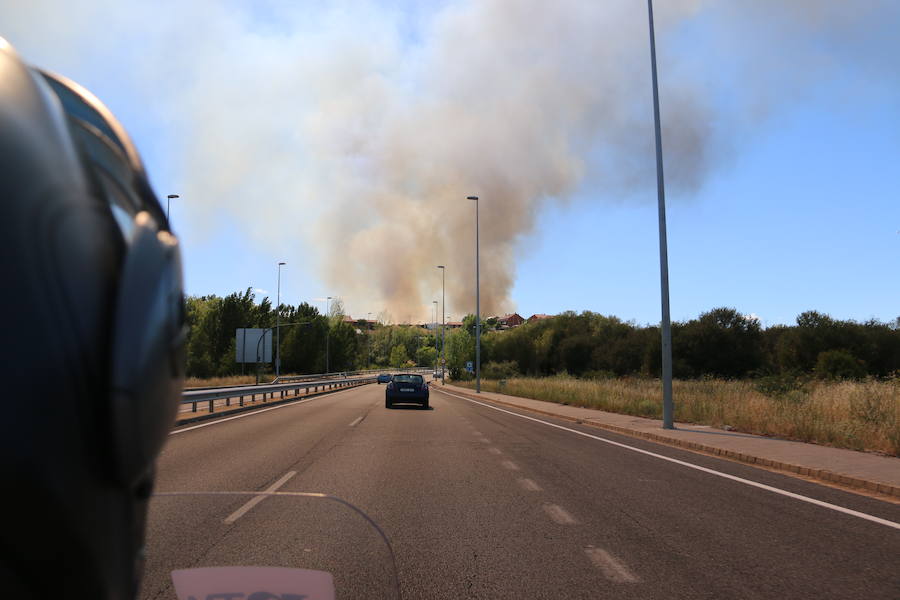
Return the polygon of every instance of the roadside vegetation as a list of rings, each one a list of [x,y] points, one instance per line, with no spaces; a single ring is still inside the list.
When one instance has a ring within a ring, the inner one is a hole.
[[[341,301],[332,301],[330,314],[324,315],[315,307],[305,302],[295,306],[283,304],[278,308],[281,327],[280,334],[281,372],[297,374],[322,373],[326,371],[326,345],[328,370],[334,372],[383,367],[401,368],[415,366],[433,366],[437,357],[434,332],[417,326],[390,325],[380,322],[372,329],[365,320],[347,321]],[[236,328],[273,328],[276,323],[276,309],[267,297],[257,302],[254,292],[248,289],[225,296],[190,296],[186,299],[187,341],[186,345],[188,386],[195,387],[255,382],[257,365],[236,363]],[[272,364],[259,364],[262,379],[272,380]]]
[[[768,377],[755,380],[725,380],[719,379],[675,380],[673,386],[676,421],[699,424],[856,450],[875,451],[900,457],[900,379],[847,381]],[[661,385],[658,379],[633,377],[598,379],[580,379],[565,375],[548,377],[515,377],[507,379],[482,379],[482,390],[657,419],[662,418]],[[453,382],[468,387],[475,387],[472,380]]]
[[[717,308],[687,322],[673,322],[674,399],[677,420],[835,446],[900,455],[900,318],[892,323],[844,321],[811,310],[800,314],[793,325],[762,328],[759,321],[730,308]],[[659,329],[589,312],[568,312],[505,331],[489,331],[482,336],[482,386],[485,390],[648,417],[661,418]],[[470,375],[465,370],[466,361],[474,360],[474,319],[469,319],[448,338],[450,376],[463,384]]]
[[[812,310],[798,315],[795,324],[762,328],[758,320],[727,307],[714,309],[688,321],[673,323],[673,363],[677,420],[844,447],[900,454],[900,318],[892,322],[838,320]],[[567,312],[502,331],[487,319],[482,334],[482,372],[484,389],[535,398],[642,416],[660,417],[660,329],[590,312]],[[440,349],[433,331],[414,326],[388,324],[383,316],[376,325],[346,319],[340,302],[332,302],[329,316],[307,303],[280,306],[282,373],[324,373],[327,342],[330,371],[435,365]],[[235,363],[235,329],[245,327],[274,327],[277,313],[267,297],[258,302],[250,290],[225,296],[187,297],[187,387],[253,383],[256,377],[255,366]],[[468,314],[461,328],[446,332],[446,358],[450,376],[459,382],[467,378],[466,363],[475,359],[475,317]],[[263,380],[271,380],[271,365],[261,365]]]

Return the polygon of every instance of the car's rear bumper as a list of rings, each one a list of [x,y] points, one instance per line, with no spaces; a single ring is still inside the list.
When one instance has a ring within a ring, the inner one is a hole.
[[[393,402],[404,403],[402,402],[417,403],[421,403],[427,401],[430,395],[426,393],[413,393],[407,392],[405,393],[395,392],[393,393],[386,393],[386,400]]]

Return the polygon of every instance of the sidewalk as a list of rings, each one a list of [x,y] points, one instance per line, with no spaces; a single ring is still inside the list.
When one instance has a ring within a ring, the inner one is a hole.
[[[489,392],[476,393],[471,389],[450,385],[433,384],[434,388],[465,396],[572,421],[627,435],[716,455],[739,461],[788,472],[830,483],[900,498],[900,458],[891,457],[743,433],[720,430],[708,426],[676,423],[676,430],[663,430],[661,420],[644,418]]]

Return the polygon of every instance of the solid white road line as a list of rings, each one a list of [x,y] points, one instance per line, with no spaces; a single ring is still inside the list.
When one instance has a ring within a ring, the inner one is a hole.
[[[504,468],[515,471],[518,471],[519,469],[518,465],[517,465],[513,462],[509,460],[505,460],[501,462],[501,464]]]
[[[599,568],[606,578],[617,583],[635,583],[640,580],[619,560],[604,550],[599,548],[589,547],[584,551],[592,563]]]
[[[270,411],[297,405],[335,395],[344,392],[352,391],[361,386],[336,391],[328,394],[323,394],[315,397],[279,405],[267,408],[246,412],[230,417],[219,419],[215,419],[210,422],[183,428],[170,432],[169,435],[173,435],[226,422],[237,419],[253,416]]]
[[[564,509],[560,506],[555,504],[543,504],[542,507],[549,517],[556,523],[562,525],[572,525],[577,523],[576,519]]]
[[[363,420],[364,416],[361,416],[359,417],[349,424],[349,427],[354,427],[360,423]]]
[[[895,522],[819,500],[739,477],[635,447],[536,418],[521,414],[462,396],[441,390],[444,394],[521,418],[615,446],[703,472],[764,490],[862,519],[895,529],[900,530],[900,523]]]
[[[490,444],[491,443],[490,439],[489,439],[485,437],[481,437],[477,440],[479,441],[486,444]]]
[[[525,491],[539,492],[543,490],[536,482],[531,479],[525,478],[521,478],[517,480],[519,484]]]
[[[233,513],[227,517],[224,521],[225,524],[232,524],[238,519],[267,497],[267,496],[262,495],[254,497]],[[264,491],[267,492],[272,492],[276,491],[295,475],[296,475],[296,471],[289,471],[280,479]]]
[[[491,453],[497,455],[501,455],[502,451],[498,448],[494,447],[491,447],[487,450]]]

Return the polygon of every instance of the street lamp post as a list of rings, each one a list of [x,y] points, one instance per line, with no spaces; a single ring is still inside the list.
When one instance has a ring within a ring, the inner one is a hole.
[[[441,348],[441,384],[445,385],[445,378],[444,376],[446,359],[445,352],[445,344],[446,340],[445,335],[446,312],[445,301],[445,274],[446,270],[444,265],[439,265],[436,267],[442,271],[442,298],[441,302],[442,310]]]
[[[664,178],[657,77],[655,41],[652,0],[648,0],[648,8],[653,98],[657,176],[660,268],[661,290],[661,329],[663,404],[663,429],[674,429],[672,387],[672,356],[667,247]]]
[[[280,376],[280,300],[280,271],[282,266],[287,264],[284,262],[278,262],[278,277],[277,296],[276,319],[276,361],[275,359],[276,367],[276,378]]]
[[[169,220],[170,199],[177,199],[181,197],[177,194],[171,194],[167,195],[167,208],[166,215],[167,223]]]
[[[368,369],[371,365],[371,334],[367,332],[367,361],[366,368]],[[368,312],[367,315],[366,329],[369,330],[371,312]]]
[[[329,347],[330,325],[330,317],[329,313],[330,309],[330,301],[333,297],[327,297],[326,300],[326,354],[325,373],[329,373]]]
[[[481,331],[480,316],[480,284],[479,261],[479,196],[468,196],[467,199],[475,201],[476,211],[476,316],[476,362],[475,366],[476,376],[476,393],[480,393],[480,335]]]
[[[437,323],[438,301],[433,299],[433,329],[435,344],[436,355],[434,367],[434,371],[438,370],[437,369],[437,342],[438,344],[437,335]]]

